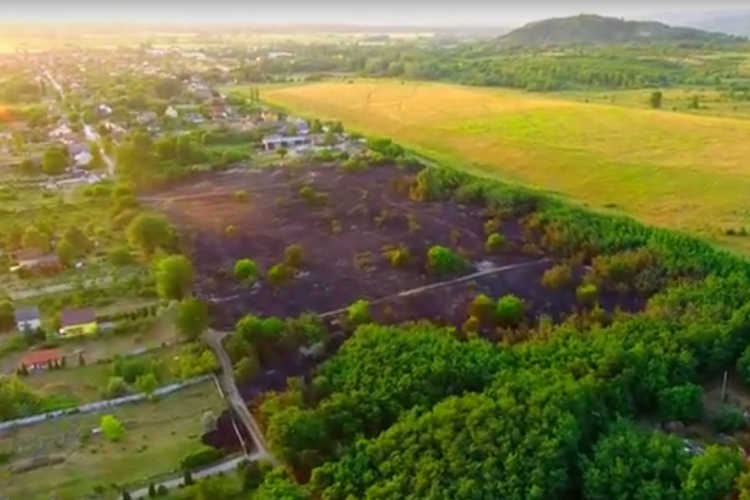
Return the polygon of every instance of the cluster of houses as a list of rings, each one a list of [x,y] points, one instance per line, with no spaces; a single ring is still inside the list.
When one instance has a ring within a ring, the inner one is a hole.
[[[61,338],[73,338],[96,334],[99,328],[96,312],[93,308],[85,308],[81,309],[69,309],[62,312],[60,318],[60,327],[56,334]],[[58,367],[64,362],[64,355],[60,349],[31,350],[20,360],[19,369],[25,372]],[[29,307],[15,310],[16,329],[20,332],[27,334],[40,331],[42,327],[42,321],[39,309],[35,307]]]

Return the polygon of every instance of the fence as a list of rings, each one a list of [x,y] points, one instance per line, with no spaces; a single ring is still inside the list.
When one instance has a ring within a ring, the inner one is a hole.
[[[64,409],[0,423],[0,432],[14,428],[27,426],[73,414],[84,413],[93,413],[103,409],[115,407],[126,404],[138,402],[145,400],[149,397],[146,394],[141,393],[132,395],[90,403],[73,408]],[[160,388],[154,391],[153,396],[161,396],[171,394],[184,388],[202,383],[211,379],[213,375],[210,374],[190,379],[183,382],[171,384]]]

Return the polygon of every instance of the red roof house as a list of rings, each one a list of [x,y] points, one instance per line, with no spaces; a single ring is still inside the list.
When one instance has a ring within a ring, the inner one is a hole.
[[[21,365],[26,367],[29,371],[48,368],[52,364],[61,362],[63,360],[64,356],[60,349],[48,349],[44,350],[30,351],[22,358]]]

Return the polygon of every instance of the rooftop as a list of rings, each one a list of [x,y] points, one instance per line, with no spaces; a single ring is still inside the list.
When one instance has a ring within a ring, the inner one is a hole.
[[[89,308],[84,309],[66,310],[61,313],[61,324],[62,328],[96,322],[96,310]]]
[[[15,311],[15,318],[17,322],[25,322],[29,321],[38,320],[40,317],[39,309],[35,306],[31,307],[23,308]]]
[[[28,352],[22,359],[21,363],[26,366],[45,364],[54,361],[60,360],[63,356],[61,349],[48,349],[46,350],[41,350]]]

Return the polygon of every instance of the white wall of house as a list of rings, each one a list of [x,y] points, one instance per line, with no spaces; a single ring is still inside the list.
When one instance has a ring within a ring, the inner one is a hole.
[[[22,332],[25,331],[33,331],[41,327],[41,319],[32,319],[34,320],[21,321],[17,322],[17,329]]]

